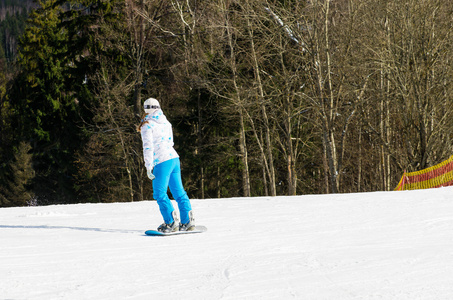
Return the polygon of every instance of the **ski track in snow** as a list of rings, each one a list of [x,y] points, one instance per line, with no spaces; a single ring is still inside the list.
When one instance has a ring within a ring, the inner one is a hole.
[[[0,299],[340,299],[453,299],[453,187],[437,189],[405,192],[382,192],[351,194],[318,195],[192,200],[192,204],[197,223],[208,226],[208,231],[200,234],[159,237],[144,236],[144,230],[156,228],[162,221],[156,203],[152,201],[129,203],[64,205],[0,209]]]

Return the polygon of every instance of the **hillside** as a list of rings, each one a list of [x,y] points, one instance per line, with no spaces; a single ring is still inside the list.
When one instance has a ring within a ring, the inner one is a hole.
[[[4,72],[13,72],[9,69],[10,65],[3,65],[3,59],[8,63],[16,61],[19,40],[25,28],[28,15],[32,8],[37,7],[37,4],[30,0],[0,0],[0,66]]]
[[[37,5],[33,0],[0,0],[0,21],[6,20],[5,19],[7,15],[14,16],[14,15],[22,13],[24,10],[29,11],[33,8],[38,6]]]
[[[377,192],[373,193],[276,197],[192,200],[198,223],[208,226],[208,232],[196,235],[165,237],[150,237],[142,235],[144,230],[156,227],[161,222],[156,203],[151,201],[131,203],[65,205],[0,209],[0,299],[7,299],[409,299],[453,299],[453,187],[440,189],[405,192]]]

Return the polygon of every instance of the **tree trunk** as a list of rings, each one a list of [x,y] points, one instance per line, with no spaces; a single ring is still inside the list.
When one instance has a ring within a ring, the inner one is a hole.
[[[297,185],[297,174],[295,170],[295,163],[294,150],[292,140],[291,112],[291,103],[289,95],[286,98],[286,126],[287,130],[286,135],[287,155],[288,185],[288,195],[296,195]]]
[[[250,178],[248,160],[248,154],[246,137],[243,107],[241,101],[240,90],[237,81],[237,70],[236,63],[235,46],[233,43],[233,39],[232,34],[230,28],[230,23],[227,14],[226,16],[226,29],[228,37],[228,41],[231,53],[230,65],[233,76],[233,82],[235,93],[236,101],[233,101],[233,105],[238,108],[237,109],[239,116],[239,144],[240,154],[242,165],[242,181],[243,197],[250,197],[251,193]],[[227,10],[224,2],[222,7],[224,11],[228,11]]]
[[[143,58],[144,54],[145,32],[145,22],[142,16],[133,14],[139,18],[138,23],[136,27],[138,31],[135,34],[136,51],[135,64],[136,62],[135,71],[135,77],[134,100],[134,112],[136,116],[140,117],[142,113],[142,108],[141,110],[142,104],[141,94],[143,79]],[[144,0],[140,0],[139,5],[141,11],[144,11]]]
[[[242,177],[243,193],[244,197],[250,197],[251,194],[250,189],[250,180],[248,162],[248,155],[246,142],[245,129],[244,119],[242,111],[242,109],[239,110],[240,132],[239,145],[241,157],[242,165]]]
[[[253,33],[249,19],[247,19],[249,36],[250,38],[252,57],[254,65],[255,78],[257,82],[259,93],[259,104],[261,111],[262,116],[262,120],[264,124],[264,134],[268,164],[270,191],[271,196],[276,196],[276,189],[275,174],[273,158],[272,151],[272,143],[270,135],[270,127],[265,104],[265,100],[263,86],[261,79],[260,72],[257,55],[255,48]],[[267,159],[264,156],[263,159]]]

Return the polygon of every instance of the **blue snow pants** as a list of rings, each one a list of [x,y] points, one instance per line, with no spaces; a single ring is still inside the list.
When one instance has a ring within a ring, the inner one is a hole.
[[[181,223],[185,224],[189,222],[189,213],[191,210],[191,204],[187,194],[182,184],[180,162],[179,158],[175,158],[158,164],[154,167],[153,174],[156,178],[152,181],[153,189],[153,197],[157,202],[165,223],[170,224],[174,222],[172,215],[174,208],[167,194],[168,186],[173,197],[177,202],[180,214]]]

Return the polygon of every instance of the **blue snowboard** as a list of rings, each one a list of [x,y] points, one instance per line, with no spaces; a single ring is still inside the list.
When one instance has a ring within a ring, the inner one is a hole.
[[[145,234],[151,236],[166,236],[175,235],[188,234],[201,233],[207,231],[207,227],[199,225],[194,227],[196,228],[195,229],[191,231],[177,231],[168,233],[164,233],[156,230],[149,230],[145,231]]]

